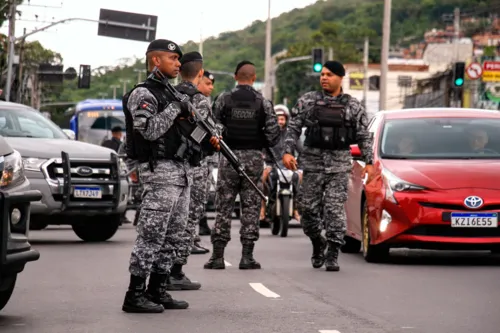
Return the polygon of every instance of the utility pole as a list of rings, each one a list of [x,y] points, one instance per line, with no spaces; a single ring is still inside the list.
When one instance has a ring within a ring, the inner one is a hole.
[[[123,79],[119,81],[122,83],[123,83],[123,96],[125,95],[127,91],[126,87],[129,82],[130,84],[130,80],[126,79],[125,80]]]
[[[329,54],[328,59],[329,61],[333,61],[334,59],[334,52],[333,47],[330,47],[329,50]]]
[[[5,99],[8,103],[10,100],[11,90],[12,84],[13,68],[15,52],[15,25],[16,17],[17,1],[13,0],[15,1],[11,1],[9,16],[8,48],[8,66],[7,79],[5,89]]]
[[[203,22],[203,12],[201,12],[200,25],[200,36],[199,47],[199,51],[198,51],[202,56],[203,54],[203,36],[202,32]]]
[[[459,49],[460,29],[460,8],[456,7],[454,11],[454,52],[455,62],[460,60],[459,59]]]
[[[135,70],[133,71],[138,73],[137,81],[139,84],[142,80],[142,72],[144,72],[144,70],[142,69],[136,69],[138,68],[134,69]]]
[[[363,98],[365,110],[367,109],[367,103],[369,80],[368,74],[369,66],[369,61],[368,63],[369,57],[369,38],[367,37],[365,38],[364,47],[364,58],[363,56],[364,64],[364,80],[363,87],[364,89],[363,94]]]
[[[387,82],[389,66],[388,67],[389,49],[390,44],[391,24],[391,14],[392,0],[384,0],[383,35],[381,55],[381,64],[380,87],[379,110],[386,110],[387,94]]]
[[[119,85],[113,85],[109,87],[113,89],[113,99],[116,99],[117,98],[116,94],[117,90],[117,88],[121,88],[120,87]]]
[[[268,16],[266,28],[265,54],[265,67],[264,90],[264,98],[268,99],[272,99],[272,88],[271,75],[272,68],[271,45],[271,39],[272,41],[271,35],[272,31],[271,26],[271,0],[268,0]]]

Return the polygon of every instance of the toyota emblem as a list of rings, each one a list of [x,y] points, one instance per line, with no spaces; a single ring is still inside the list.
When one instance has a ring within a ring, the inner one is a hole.
[[[81,166],[77,168],[76,169],[76,173],[81,176],[89,176],[93,174],[93,169],[87,166]]]
[[[465,197],[464,204],[465,206],[472,209],[477,209],[481,207],[484,203],[483,199],[477,196],[470,196],[466,198]]]

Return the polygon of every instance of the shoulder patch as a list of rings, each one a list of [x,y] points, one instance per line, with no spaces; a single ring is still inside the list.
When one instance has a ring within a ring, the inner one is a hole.
[[[155,110],[154,106],[150,103],[145,101],[141,101],[140,104],[139,109],[141,110],[145,110],[154,113],[155,111]]]

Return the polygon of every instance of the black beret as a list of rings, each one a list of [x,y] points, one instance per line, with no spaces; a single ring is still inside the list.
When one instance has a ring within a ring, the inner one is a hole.
[[[199,61],[202,62],[203,60],[203,59],[202,55],[198,52],[194,51],[195,52],[189,52],[184,54],[180,60],[181,65],[183,65],[189,62],[195,61]]]
[[[328,61],[322,66],[324,67],[331,71],[334,74],[338,76],[343,77],[345,76],[345,69],[343,65],[340,62],[336,61]]]
[[[151,42],[148,47],[146,53],[147,55],[149,52],[156,51],[168,52],[177,53],[182,58],[183,54],[180,47],[176,43],[169,40],[162,39],[158,39]]]
[[[253,63],[247,60],[244,60],[237,64],[235,72],[235,76],[236,75],[240,68],[244,66],[245,65],[249,65],[256,66]]]
[[[215,82],[215,78],[209,71],[205,70],[203,75],[212,81],[213,84]]]

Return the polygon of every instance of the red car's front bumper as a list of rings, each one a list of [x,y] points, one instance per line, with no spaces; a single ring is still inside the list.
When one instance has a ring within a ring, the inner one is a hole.
[[[443,191],[429,191],[399,192],[394,194],[397,203],[393,203],[390,199],[386,198],[376,204],[369,205],[370,225],[373,245],[384,243],[392,247],[400,247],[424,249],[489,249],[500,246],[500,227],[494,227],[451,227],[451,213],[500,213],[500,190],[472,189],[456,189]],[[473,210],[467,208],[464,204],[464,199],[472,195],[482,197],[485,204],[481,208]]]

